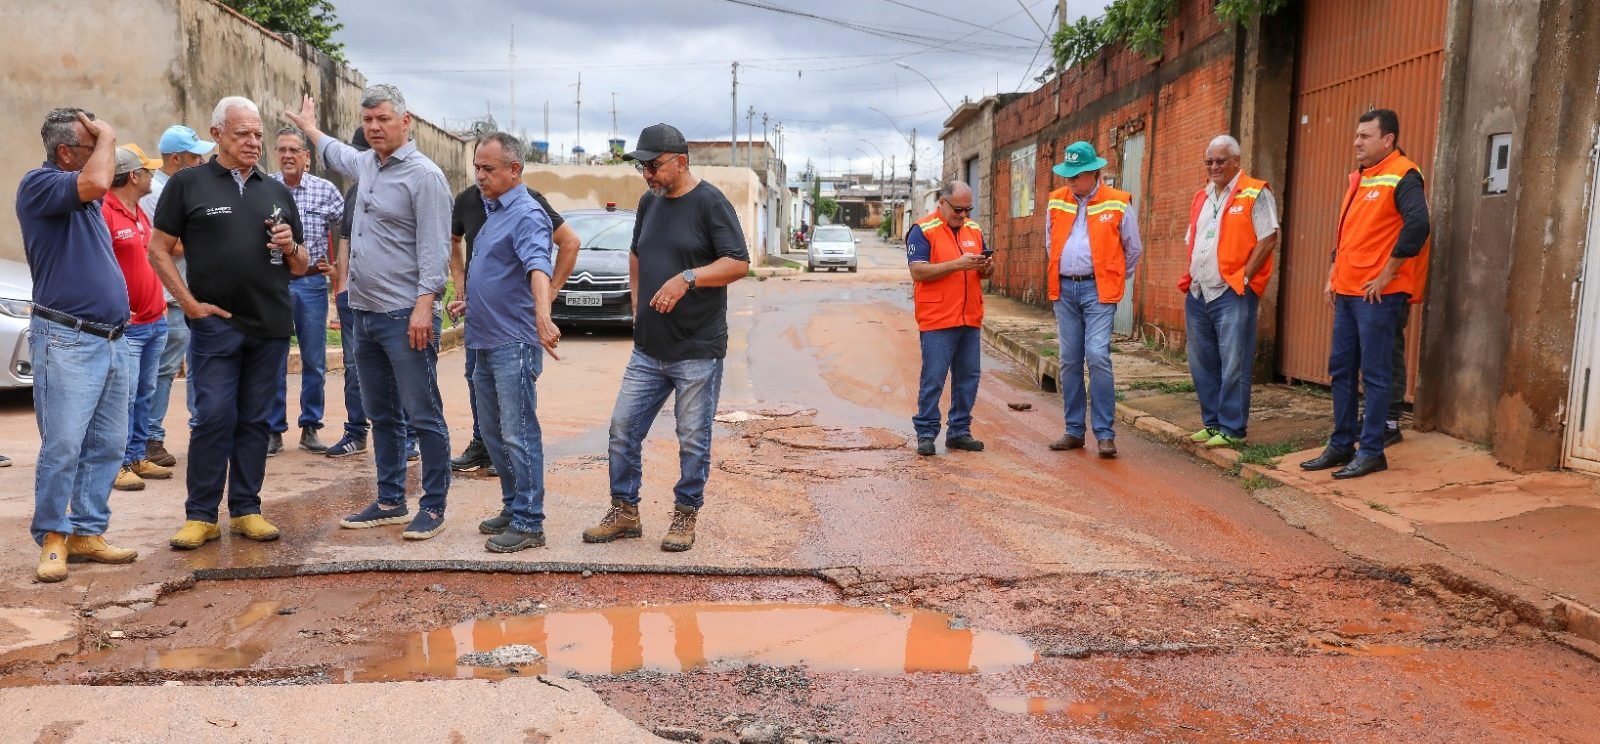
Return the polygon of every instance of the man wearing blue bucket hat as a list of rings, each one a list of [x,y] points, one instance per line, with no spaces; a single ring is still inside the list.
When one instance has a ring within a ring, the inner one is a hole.
[[[1089,369],[1089,411],[1100,457],[1115,457],[1115,393],[1110,347],[1115,310],[1124,293],[1126,278],[1132,274],[1143,251],[1131,195],[1101,182],[1100,173],[1107,165],[1090,143],[1081,140],[1066,147],[1063,160],[1051,170],[1067,180],[1067,185],[1050,193],[1046,218],[1047,251],[1046,286],[1057,317],[1060,367],[1059,384],[1064,402],[1065,435],[1048,446],[1053,450],[1070,450],[1084,447],[1085,418],[1084,365]]]

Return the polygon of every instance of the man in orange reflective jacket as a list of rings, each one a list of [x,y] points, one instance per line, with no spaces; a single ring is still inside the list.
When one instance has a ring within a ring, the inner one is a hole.
[[[951,382],[951,400],[946,429],[946,447],[953,450],[982,451],[985,445],[970,435],[971,413],[979,386],[981,333],[983,306],[981,279],[992,275],[993,261],[985,252],[981,227],[969,218],[973,205],[972,191],[965,182],[953,181],[941,186],[937,209],[910,227],[906,239],[909,267],[914,283],[914,305],[920,336],[922,362],[919,385],[918,410],[913,419],[918,441],[917,454],[927,456],[936,454],[935,441],[940,429],[939,401],[948,375]]]

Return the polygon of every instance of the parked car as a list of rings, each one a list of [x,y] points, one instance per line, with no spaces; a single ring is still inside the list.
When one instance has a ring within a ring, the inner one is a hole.
[[[581,209],[562,212],[567,224],[572,226],[581,239],[579,255],[571,276],[558,292],[552,308],[552,320],[561,325],[611,326],[631,328],[633,324],[629,280],[629,259],[636,212],[609,205],[603,209]]]
[[[860,242],[853,234],[848,226],[840,225],[822,225],[814,228],[808,251],[807,271],[815,271],[821,268],[827,268],[831,271],[840,268],[845,268],[854,273],[857,269],[856,244]]]
[[[5,360],[5,367],[0,372],[0,388],[32,387],[33,381],[28,334],[32,312],[32,283],[30,270],[26,264],[18,261],[0,259],[0,360]]]

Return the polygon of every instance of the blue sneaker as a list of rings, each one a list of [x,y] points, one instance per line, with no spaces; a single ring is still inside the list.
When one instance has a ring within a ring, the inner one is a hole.
[[[327,448],[325,453],[328,457],[341,458],[361,454],[367,450],[367,444],[365,438],[356,438],[347,434],[335,444]]]
[[[439,510],[422,509],[402,533],[403,538],[409,540],[425,540],[438,534],[445,527],[444,512]]]
[[[347,517],[340,521],[340,527],[351,529],[363,529],[404,523],[408,521],[409,511],[406,505],[387,506],[375,501],[358,513]]]

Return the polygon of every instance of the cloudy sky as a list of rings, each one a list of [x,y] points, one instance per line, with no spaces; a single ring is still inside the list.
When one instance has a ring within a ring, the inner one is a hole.
[[[994,93],[1032,90],[1051,56],[1040,27],[1055,29],[1058,0],[677,0],[660,4],[611,0],[518,2],[514,0],[335,0],[347,56],[371,81],[399,84],[414,112],[436,123],[457,124],[490,111],[503,129],[514,125],[531,139],[543,139],[548,100],[551,151],[569,151],[577,140],[591,153],[603,150],[613,133],[612,110],[615,93],[616,131],[632,147],[642,127],[662,120],[678,126],[690,139],[727,140],[732,126],[731,63],[739,61],[738,118],[741,142],[751,106],[758,142],[765,114],[769,141],[782,122],[784,157],[794,176],[810,161],[822,172],[878,171],[880,161],[893,155],[898,174],[905,176],[911,130],[916,129],[919,175],[940,167],[939,130],[952,105]],[[1105,0],[1068,0],[1068,19],[1100,14]],[[515,67],[508,58],[515,26]],[[514,74],[516,109],[509,105]],[[576,103],[581,73],[581,115]]]

